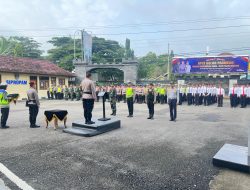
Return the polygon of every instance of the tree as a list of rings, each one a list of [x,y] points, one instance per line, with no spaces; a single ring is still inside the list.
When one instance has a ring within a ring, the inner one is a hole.
[[[107,40],[103,38],[93,37],[92,42],[93,42],[92,47],[92,62],[97,63],[117,63],[121,62],[124,55],[125,49],[118,42],[111,40]],[[48,42],[52,44],[54,46],[52,49],[48,50],[48,59],[55,63],[59,63],[58,65],[63,68],[67,70],[72,71],[74,68],[73,62],[74,56],[74,40],[70,37],[55,37],[48,41]],[[82,59],[81,58],[81,40],[77,38],[76,43],[76,58]]]
[[[158,56],[154,53],[153,52],[149,52],[146,56],[141,57],[139,60],[138,77],[141,78],[152,78],[157,77],[163,74],[167,73],[168,69],[168,56],[167,54],[163,54]]]
[[[74,40],[70,37],[54,37],[49,41],[48,42],[50,43],[55,47],[49,50],[48,51],[48,59],[59,66],[69,71],[72,71],[74,68],[73,62],[74,56]],[[78,38],[78,40],[76,40],[76,57],[79,58],[81,57],[81,42]]]
[[[43,52],[38,48],[40,48],[40,44],[31,38],[25,37],[20,37],[15,36],[8,38],[0,37],[0,55],[9,55],[17,57],[25,57],[36,58],[40,58]]]

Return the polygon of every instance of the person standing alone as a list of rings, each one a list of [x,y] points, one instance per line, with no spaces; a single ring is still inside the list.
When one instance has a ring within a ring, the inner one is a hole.
[[[146,95],[146,100],[149,112],[149,117],[146,119],[154,119],[154,105],[156,101],[155,90],[154,92],[153,84],[151,83],[148,88]]]
[[[85,121],[85,124],[93,124],[96,122],[91,121],[92,117],[92,111],[94,106],[94,102],[96,99],[96,94],[95,85],[93,81],[91,79],[91,73],[89,72],[86,73],[86,78],[82,81],[81,85],[83,93],[82,96],[83,105]]]
[[[40,103],[39,101],[38,94],[35,88],[35,84],[34,82],[30,82],[30,88],[27,92],[27,95],[28,99],[26,104],[28,108],[29,106],[29,114],[30,128],[38,128],[41,126],[36,125],[36,120],[39,110]]]
[[[133,83],[129,82],[127,87],[126,90],[126,98],[129,114],[127,117],[133,117],[133,109],[134,105],[133,107],[134,101],[134,89],[132,88],[132,84]]]
[[[170,121],[176,121],[177,115],[177,89],[176,89],[174,84],[172,82],[170,89],[168,91],[168,102],[170,110]]]

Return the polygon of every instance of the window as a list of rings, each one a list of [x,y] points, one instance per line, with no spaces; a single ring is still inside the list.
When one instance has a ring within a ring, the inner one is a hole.
[[[65,85],[65,78],[59,78],[59,85]]]
[[[52,86],[56,86],[56,77],[51,77],[51,84]]]
[[[19,80],[19,73],[16,73],[14,74],[15,80]]]
[[[39,77],[40,86],[40,90],[47,90],[49,87],[49,77]]]

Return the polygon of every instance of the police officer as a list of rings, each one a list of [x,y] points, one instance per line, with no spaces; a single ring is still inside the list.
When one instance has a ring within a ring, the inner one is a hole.
[[[64,96],[65,100],[68,100],[69,96],[69,90],[67,86],[65,86],[64,91]]]
[[[76,86],[76,101],[79,101],[81,97],[81,90],[79,85],[77,88]]]
[[[154,105],[156,101],[156,97],[155,93],[156,94],[153,86],[155,85],[151,84],[153,83],[149,84],[146,94],[146,102],[148,107],[149,113],[149,117],[146,119],[154,119]]]
[[[81,85],[83,93],[82,96],[83,105],[85,121],[85,124],[93,124],[96,122],[91,121],[92,117],[92,111],[94,106],[94,102],[97,98],[96,97],[95,85],[93,81],[91,79],[91,73],[89,72],[86,73],[86,78],[82,81]]]
[[[74,99],[74,89],[72,85],[71,84],[69,90],[71,101],[75,100]]]
[[[56,84],[53,89],[55,99],[58,99],[57,93],[57,89]]]
[[[50,92],[50,88],[48,86],[47,91],[47,95],[49,101],[51,99]]]
[[[50,87],[49,90],[51,99],[54,99],[53,88],[54,87]]]
[[[10,99],[7,97],[8,95],[6,91],[7,87],[7,83],[1,83],[0,86],[0,99],[1,115],[1,128],[4,129],[8,128],[10,127],[6,125],[7,120],[9,115],[9,104],[11,99]]]
[[[168,91],[168,102],[170,110],[170,121],[176,121],[177,113],[177,89],[175,87],[174,83],[171,83],[171,86],[169,90]]]
[[[39,101],[38,94],[35,88],[35,84],[34,82],[30,82],[30,88],[27,92],[28,102],[27,100],[27,105],[29,108],[29,114],[30,128],[38,128],[41,126],[36,125],[36,120],[39,110],[40,103]]]
[[[134,101],[134,89],[132,87],[132,83],[130,82],[128,82],[128,85],[126,89],[126,98],[129,114],[127,117],[133,117],[133,113]]]
[[[225,96],[225,92],[221,85],[217,88],[217,93],[218,107],[223,107],[223,97]]]
[[[166,90],[163,84],[162,84],[160,88],[159,89],[160,103],[160,104],[164,104],[165,102],[164,103],[164,99],[166,92]]]
[[[115,116],[116,114],[116,97],[117,99],[116,95],[117,97],[117,92],[115,87],[113,86],[115,85],[111,85],[109,96],[110,100],[110,103],[112,111],[111,115]]]

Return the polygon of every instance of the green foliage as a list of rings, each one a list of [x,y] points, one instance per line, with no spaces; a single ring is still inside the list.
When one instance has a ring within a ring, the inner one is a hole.
[[[25,37],[19,37],[16,36],[8,38],[0,37],[0,55],[7,55],[19,57],[39,58],[40,58],[42,53],[44,53],[38,48],[40,48],[40,44],[31,38]]]
[[[141,78],[148,78],[157,77],[168,72],[168,56],[167,54],[163,54],[158,56],[154,53],[153,52],[149,52],[146,56],[141,57],[139,60],[138,77]],[[170,53],[170,64],[172,59],[171,57],[173,55],[173,51],[171,56],[171,54]]]
[[[93,37],[92,42],[93,40],[92,49],[92,62],[95,63],[117,63],[121,62],[123,57],[124,57],[125,49],[118,42],[110,40],[107,40],[103,38]],[[48,50],[48,59],[55,63],[59,63],[59,66],[67,70],[72,71],[74,68],[73,62],[74,56],[74,40],[70,37],[55,37],[51,40],[47,42],[51,43],[54,47],[55,48]],[[81,43],[80,39],[76,39],[76,58],[81,59]]]

